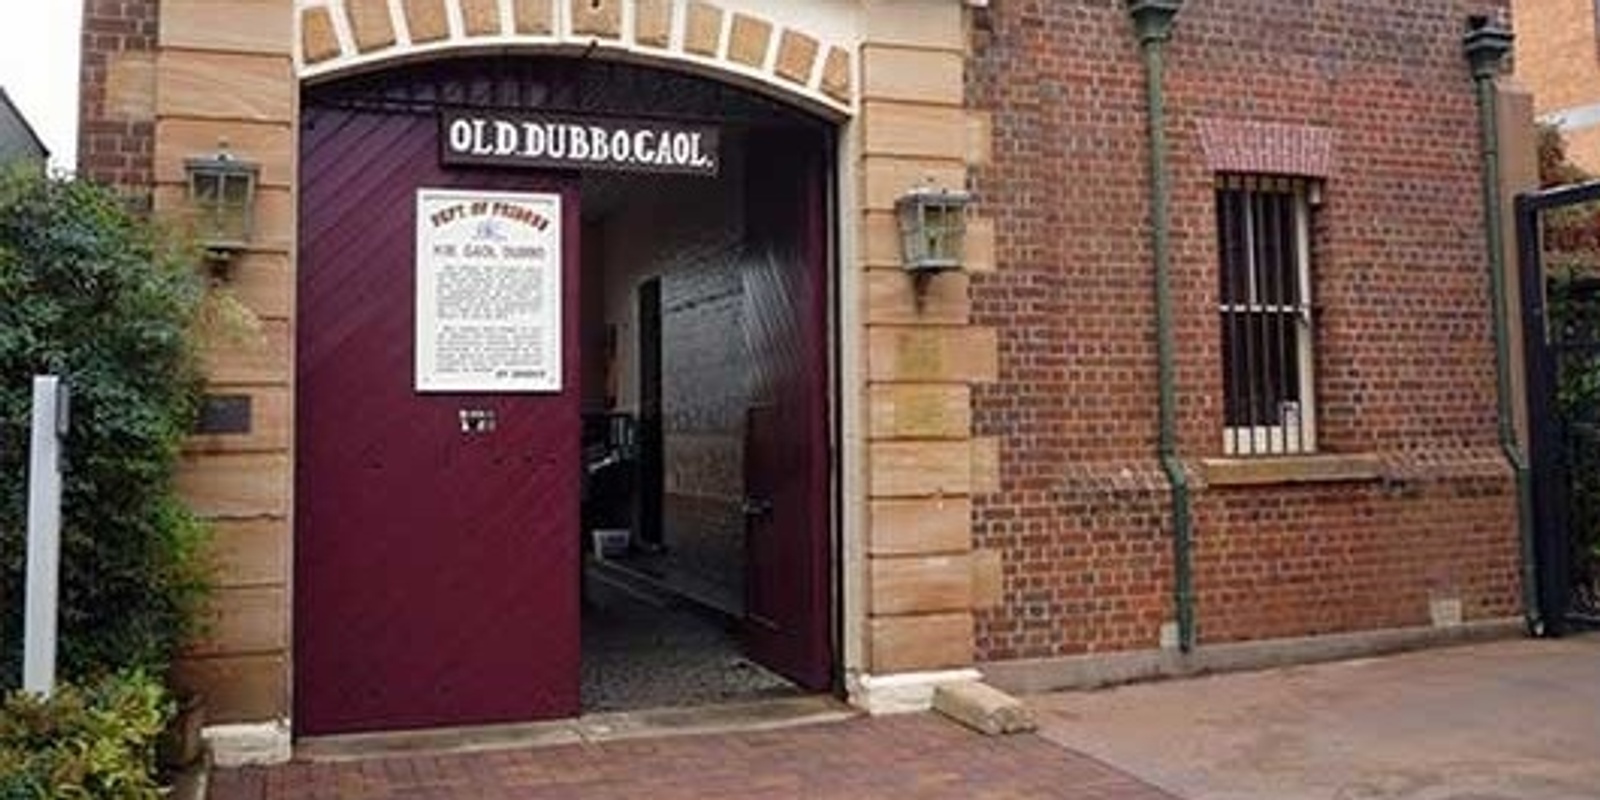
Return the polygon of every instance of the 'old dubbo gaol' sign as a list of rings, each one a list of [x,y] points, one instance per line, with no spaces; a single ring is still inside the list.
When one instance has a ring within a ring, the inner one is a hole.
[[[719,166],[720,135],[717,128],[652,121],[523,113],[450,111],[440,113],[441,162],[447,165],[469,165],[611,170],[716,176]]]

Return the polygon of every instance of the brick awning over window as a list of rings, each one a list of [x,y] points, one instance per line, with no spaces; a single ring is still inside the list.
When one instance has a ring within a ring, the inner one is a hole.
[[[1201,119],[1200,138],[1209,169],[1216,173],[1300,176],[1325,179],[1334,174],[1334,129],[1314,126],[1218,119]]]

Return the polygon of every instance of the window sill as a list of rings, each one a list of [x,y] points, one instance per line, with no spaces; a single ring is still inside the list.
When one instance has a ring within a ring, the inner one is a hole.
[[[1308,454],[1254,458],[1206,458],[1200,460],[1205,481],[1212,486],[1256,486],[1260,485],[1376,481],[1382,479],[1384,470],[1381,459],[1373,454]]]

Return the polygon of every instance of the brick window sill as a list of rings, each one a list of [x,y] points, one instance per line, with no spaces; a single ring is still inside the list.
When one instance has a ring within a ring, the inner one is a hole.
[[[1205,481],[1212,486],[1257,486],[1266,485],[1377,481],[1383,477],[1383,466],[1379,457],[1371,454],[1315,454],[1254,458],[1204,458],[1200,462]]]

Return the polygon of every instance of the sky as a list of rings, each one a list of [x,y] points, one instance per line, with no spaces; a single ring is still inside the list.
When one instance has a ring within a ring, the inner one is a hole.
[[[0,84],[49,149],[52,167],[70,171],[76,167],[78,112],[79,35],[82,0],[11,0],[0,14]]]

